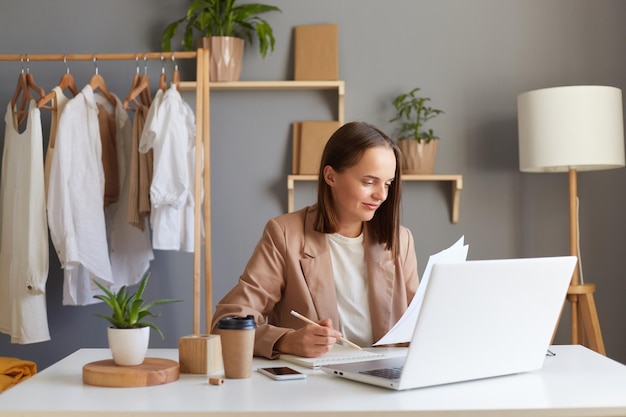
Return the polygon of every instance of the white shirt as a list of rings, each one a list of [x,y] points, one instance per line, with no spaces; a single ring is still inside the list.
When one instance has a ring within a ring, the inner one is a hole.
[[[194,209],[193,188],[195,157],[195,118],[192,110],[183,100],[173,83],[165,93],[158,91],[148,112],[139,145],[139,152],[146,153],[149,149],[154,149],[153,164],[153,176],[150,191],[152,210],[151,208],[152,245],[154,249],[194,252]]]
[[[98,120],[98,110],[92,88],[87,84],[77,96],[67,102],[59,120],[55,150],[52,161],[47,205],[50,235],[64,271],[64,305],[83,305],[95,303],[92,279],[98,279],[104,284],[112,284],[113,280],[107,240],[103,198],[105,181],[102,163],[102,151]]]
[[[363,244],[363,234],[355,238],[349,238],[336,233],[327,235],[329,244],[338,305],[338,310],[342,335],[347,339],[361,346],[370,346],[373,342],[373,336],[371,326],[371,315],[369,306],[368,293],[367,272],[365,262],[365,254]]]
[[[48,275],[49,263],[49,254],[45,199],[43,157],[43,139],[40,112],[34,100],[30,100],[28,111],[27,124],[24,132],[20,133],[15,129],[10,103],[5,114],[5,131],[0,188],[0,332],[10,334],[12,343],[28,344],[50,340],[47,317],[45,287]]]

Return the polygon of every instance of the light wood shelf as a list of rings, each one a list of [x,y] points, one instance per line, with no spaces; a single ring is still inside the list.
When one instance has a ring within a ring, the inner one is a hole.
[[[451,223],[457,223],[459,218],[460,202],[460,194],[463,184],[463,177],[459,174],[418,175],[413,175],[406,174],[402,175],[402,181],[447,181],[451,182],[452,188],[452,198]],[[317,175],[289,175],[287,180],[288,196],[288,211],[290,212],[294,211],[294,197],[295,181],[317,181],[318,177]]]
[[[338,98],[338,120],[342,125],[345,119],[344,110],[345,82],[341,80],[329,81],[297,81],[289,80],[287,81],[246,81],[224,82],[214,82],[209,84],[209,90],[280,90],[336,90]],[[184,81],[180,83],[180,91],[196,91],[196,81]]]
[[[260,90],[267,89],[271,90],[282,89],[338,89],[343,96],[345,89],[345,82],[341,80],[331,81],[300,81],[289,80],[285,81],[244,81],[222,82],[214,82],[210,84],[210,89],[221,90]],[[195,90],[196,81],[182,81],[180,84],[181,89],[186,90]]]

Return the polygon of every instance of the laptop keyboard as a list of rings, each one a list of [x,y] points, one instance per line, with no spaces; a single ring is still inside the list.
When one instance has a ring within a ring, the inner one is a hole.
[[[401,375],[403,367],[399,366],[401,367],[383,368],[376,369],[365,371],[361,371],[362,374],[371,375],[383,378],[392,380],[399,379]]]

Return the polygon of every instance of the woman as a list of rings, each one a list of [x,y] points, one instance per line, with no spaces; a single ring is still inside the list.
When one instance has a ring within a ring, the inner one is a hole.
[[[316,357],[328,352],[340,336],[363,346],[369,346],[385,334],[403,314],[416,291],[418,284],[417,263],[411,231],[399,225],[399,207],[401,191],[400,172],[400,151],[391,139],[374,126],[361,122],[352,122],[340,127],[331,137],[324,148],[319,171],[317,204],[270,220],[238,283],[217,305],[213,321],[213,331],[222,317],[254,315],[257,322],[254,355],[275,359],[280,353],[289,353],[305,357]],[[290,314],[292,309],[322,325],[307,324]]]

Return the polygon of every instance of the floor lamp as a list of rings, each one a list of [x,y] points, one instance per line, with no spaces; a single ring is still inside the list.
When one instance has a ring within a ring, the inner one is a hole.
[[[583,283],[579,246],[577,176],[577,171],[602,170],[623,167],[625,163],[624,148],[622,97],[620,89],[606,86],[566,86],[529,91],[518,96],[519,161],[521,172],[569,172],[570,253],[580,260],[573,274],[567,297],[571,305],[571,344],[584,344],[599,353],[606,354],[593,295],[596,285]]]

